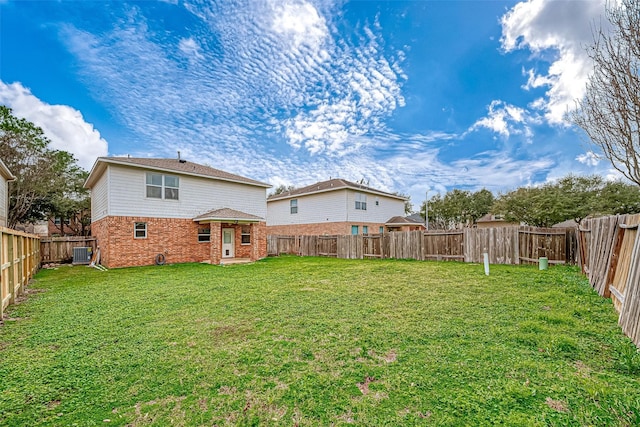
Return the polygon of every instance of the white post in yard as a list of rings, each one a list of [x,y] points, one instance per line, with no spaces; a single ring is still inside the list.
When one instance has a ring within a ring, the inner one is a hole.
[[[485,252],[483,253],[484,259],[484,267],[485,275],[489,276],[489,256],[487,252]]]

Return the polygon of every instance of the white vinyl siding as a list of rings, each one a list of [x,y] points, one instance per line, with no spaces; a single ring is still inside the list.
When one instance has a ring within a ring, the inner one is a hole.
[[[367,203],[366,210],[356,209],[355,204],[359,192],[353,191],[349,191],[349,201],[348,205],[351,209],[348,213],[348,221],[352,222],[373,223],[384,223],[394,216],[404,216],[404,201],[397,199],[380,195],[368,194],[367,201],[378,199],[378,206],[374,203]]]
[[[169,200],[146,198],[146,169],[114,165],[109,165],[106,172],[94,188],[94,193],[104,177],[109,176],[108,196],[103,198],[108,200],[108,215],[115,216],[131,216],[165,218],[191,218],[214,209],[228,208],[265,218],[267,214],[265,188],[251,185],[176,174],[179,178],[179,200]]]
[[[94,222],[109,215],[108,210],[108,177],[111,169],[107,168],[104,173],[97,181],[91,190],[91,218],[93,223]]]
[[[290,198],[280,200],[268,202],[267,225],[280,225],[301,224],[335,222],[344,222],[347,214],[347,201],[346,190],[337,190],[335,191],[301,196],[297,196],[297,214],[291,214],[290,207]]]
[[[378,199],[379,203],[367,204],[367,210],[355,209],[356,194],[366,194],[365,192],[348,189],[342,189],[314,194],[296,196],[298,213],[293,216],[290,212],[290,204],[291,198],[270,201],[266,204],[268,209],[267,220],[267,226],[337,222],[380,223],[384,223],[393,216],[404,216],[404,201],[375,194],[367,194],[367,200],[373,200]]]

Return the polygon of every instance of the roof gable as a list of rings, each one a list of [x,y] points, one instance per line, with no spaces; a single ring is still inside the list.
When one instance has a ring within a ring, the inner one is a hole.
[[[85,188],[91,188],[102,174],[108,164],[112,164],[135,167],[142,169],[176,173],[178,174],[196,176],[211,179],[251,185],[268,188],[272,185],[200,164],[180,159],[152,158],[114,157],[99,157],[93,167],[85,183]]]
[[[4,180],[11,181],[16,179],[16,178],[6,166],[2,161],[0,158],[0,176],[1,176],[6,179]]]
[[[319,182],[300,188],[268,197],[267,202],[271,201],[287,199],[299,196],[303,196],[339,190],[349,189],[371,194],[393,198],[404,201],[408,199],[402,196],[374,189],[365,185],[351,182],[343,179],[335,179]]]

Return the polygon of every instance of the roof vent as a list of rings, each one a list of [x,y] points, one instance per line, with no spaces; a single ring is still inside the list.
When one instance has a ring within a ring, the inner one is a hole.
[[[180,151],[177,151],[178,159],[179,162],[182,163],[186,163],[186,160],[181,159],[181,155]]]

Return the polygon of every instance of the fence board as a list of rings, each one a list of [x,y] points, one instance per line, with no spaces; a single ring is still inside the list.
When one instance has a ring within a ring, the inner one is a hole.
[[[587,262],[583,268],[583,270],[587,275],[591,284],[598,293],[602,296],[609,296],[609,284],[608,279],[614,273],[610,271],[612,263],[617,256],[615,252],[617,241],[620,236],[619,229],[619,225],[625,220],[626,216],[613,216],[598,218],[584,220],[584,231],[590,233],[586,247],[587,256],[586,257]]]
[[[96,249],[96,239],[91,237],[73,236],[66,237],[59,237],[41,238],[40,243],[41,263],[60,262],[67,262],[73,260],[73,247],[91,247],[94,253]]]
[[[630,271],[635,261],[636,265],[640,260],[634,258],[633,249],[638,234],[638,230],[633,228],[626,228],[619,227],[620,232],[618,235],[623,234],[616,259],[615,270],[610,274],[614,277],[609,287],[613,295],[612,300],[618,313],[622,313],[623,307],[623,301],[627,288]],[[636,225],[640,223],[640,215],[629,215],[620,222],[620,225]]]
[[[422,246],[422,255],[420,259],[425,260],[445,260],[447,259],[464,261],[464,233],[461,229],[457,231],[441,232],[435,232],[423,233]]]
[[[575,233],[562,229],[538,229],[514,226],[477,229],[468,228],[463,230],[427,232],[417,231],[387,233],[382,235],[309,236],[268,236],[268,254],[275,255],[286,253],[298,254],[304,256],[331,256],[348,259],[381,258],[428,260],[456,260],[470,262],[483,262],[483,252],[488,251],[491,264],[518,264],[522,261],[527,262],[537,262],[540,256],[547,256],[550,264],[573,262],[570,253],[576,254],[576,250],[571,248],[570,235],[577,244]]]
[[[4,314],[4,311],[7,306],[14,303],[16,297],[23,293],[25,287],[33,276],[37,271],[40,265],[40,250],[39,237],[21,232],[2,227],[0,227],[0,320]]]
[[[640,345],[640,251],[640,235],[635,228],[635,236],[631,258],[632,259],[624,292],[624,299],[620,313],[619,323],[623,331],[636,345]]]

